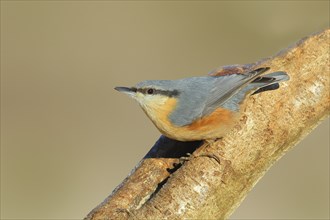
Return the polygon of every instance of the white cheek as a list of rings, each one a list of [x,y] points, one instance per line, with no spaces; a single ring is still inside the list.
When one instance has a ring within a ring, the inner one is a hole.
[[[146,95],[145,98],[146,102],[148,105],[151,104],[155,104],[159,106],[160,106],[164,105],[166,101],[169,98],[159,95]]]
[[[164,105],[167,99],[168,98],[160,95],[144,95],[140,93],[139,92],[136,96],[136,99],[142,107],[146,108],[150,108],[152,106],[156,106],[160,107],[160,106]]]
[[[135,98],[138,102],[139,101],[144,99],[144,95],[138,92],[138,94],[137,92]]]
[[[134,97],[138,103],[142,106],[144,106],[145,100],[145,98],[142,94],[138,93],[136,93],[138,94]]]

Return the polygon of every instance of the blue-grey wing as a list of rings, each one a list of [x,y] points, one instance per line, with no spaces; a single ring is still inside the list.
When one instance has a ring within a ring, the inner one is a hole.
[[[193,77],[193,78],[178,80],[174,82],[178,83],[177,87],[180,88],[180,93],[177,105],[175,109],[169,116],[170,121],[174,124],[178,126],[183,126],[191,124],[192,122],[201,117],[202,117],[202,113],[210,90],[210,84],[212,84],[215,79],[211,77]]]
[[[262,68],[243,74],[233,74],[216,77],[212,84],[210,92],[205,103],[204,110],[203,108],[202,114],[203,116],[211,113],[220,106],[222,106],[238,93],[251,82],[257,78],[263,73],[269,69],[267,68]],[[226,107],[231,108],[231,105]],[[232,110],[237,110],[235,109],[229,109]]]
[[[169,118],[174,125],[183,126],[191,124],[196,120],[204,116],[212,113],[216,109],[220,107],[226,108],[233,111],[238,111],[239,104],[244,98],[247,92],[254,90],[256,93],[277,88],[274,86],[269,86],[288,79],[289,78],[287,74],[283,72],[276,72],[260,77],[258,76],[268,70],[268,68],[261,68],[245,74],[233,74],[221,76],[209,77],[196,77],[188,79],[176,80],[177,86],[181,91],[178,103],[175,110],[169,115]],[[267,88],[264,90],[258,90],[261,88]]]

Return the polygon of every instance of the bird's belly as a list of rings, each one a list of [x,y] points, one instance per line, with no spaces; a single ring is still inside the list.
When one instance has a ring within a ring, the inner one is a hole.
[[[229,110],[222,108],[218,108],[211,114],[207,116],[201,118],[188,125],[180,127],[173,125],[169,120],[167,115],[165,118],[159,118],[158,123],[155,123],[157,128],[166,136],[173,139],[181,141],[189,141],[210,139],[214,139],[222,137],[226,133],[230,130],[233,125],[236,118],[237,118],[237,114]]]

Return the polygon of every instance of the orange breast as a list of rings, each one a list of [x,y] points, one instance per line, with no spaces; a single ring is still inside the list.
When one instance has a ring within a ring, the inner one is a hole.
[[[228,110],[223,108],[219,108],[209,115],[203,117],[188,125],[180,127],[173,124],[169,121],[169,116],[173,109],[175,109],[177,103],[175,98],[169,98],[164,105],[155,112],[152,116],[148,114],[151,119],[156,126],[164,135],[177,140],[186,141],[199,140],[220,138],[229,130],[234,123],[235,117],[236,119],[236,114]]]
[[[200,130],[200,131],[204,130],[208,130],[215,129],[222,126],[227,126],[231,124],[232,122],[233,117],[233,113],[230,111],[226,109],[222,108],[219,108],[210,114],[197,120],[193,123],[189,125],[185,126],[190,130]]]

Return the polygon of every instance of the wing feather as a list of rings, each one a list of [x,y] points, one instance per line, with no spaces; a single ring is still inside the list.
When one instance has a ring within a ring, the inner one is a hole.
[[[232,74],[223,76],[215,77],[218,79],[213,81],[212,87],[205,103],[204,110],[203,108],[202,114],[203,116],[211,113],[217,108],[224,103],[248,84],[257,78],[261,74],[270,69],[268,68],[260,68],[250,72],[242,74]]]

